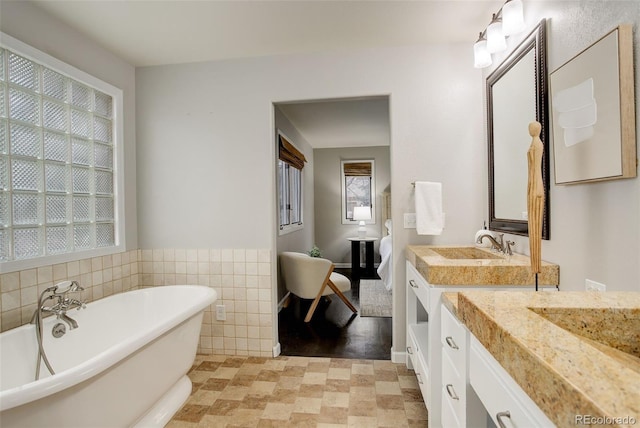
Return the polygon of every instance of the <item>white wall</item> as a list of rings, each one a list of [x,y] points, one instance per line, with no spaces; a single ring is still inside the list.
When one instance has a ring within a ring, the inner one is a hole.
[[[276,131],[282,132],[295,147],[303,153],[307,161],[302,169],[303,223],[303,228],[286,234],[278,235],[276,244],[277,254],[285,251],[302,252],[308,252],[314,244],[315,228],[314,193],[314,174],[315,168],[314,153],[312,148],[306,140],[280,110],[277,106],[274,107]],[[277,301],[280,301],[286,294],[286,289],[282,283],[278,281]],[[277,192],[274,192],[275,204],[275,214],[277,219],[278,211],[278,197]],[[274,138],[274,145],[276,144],[277,132]],[[276,162],[276,156],[272,162]]]
[[[606,284],[608,291],[640,291],[640,182],[638,178],[595,183],[555,186],[553,152],[551,152],[550,219],[550,241],[543,241],[542,258],[560,265],[560,290],[584,291],[585,278]],[[548,73],[552,72],[621,23],[630,23],[634,25],[634,42],[636,101],[636,135],[640,138],[640,67],[638,63],[640,56],[640,34],[637,29],[640,22],[640,1],[560,1],[538,2],[525,2],[525,14],[528,29],[532,29],[543,17],[548,19],[547,27]],[[525,237],[510,236],[516,243],[516,252],[529,254],[528,241]],[[509,41],[509,53],[528,32]],[[484,71],[484,78],[504,59],[494,57],[494,65]]]
[[[473,69],[469,44],[376,49],[346,53],[284,56],[142,68],[136,71],[139,209],[140,214],[139,235],[141,248],[271,248],[274,263],[276,242],[273,102],[381,95],[390,95],[393,216],[400,219],[404,211],[413,212],[412,180],[422,179],[443,181],[447,228],[439,238],[416,237],[415,231],[399,229],[394,235],[394,268],[396,284],[404,284],[404,247],[409,243],[469,243],[485,210],[484,185],[478,178],[486,173],[482,126],[480,71]],[[395,293],[394,349],[404,351],[404,287],[398,286]]]
[[[3,1],[1,5],[0,22],[0,30],[5,33],[60,60],[123,90],[125,171],[125,200],[126,250],[137,249],[136,170],[136,149],[135,130],[136,126],[135,107],[135,68],[84,36],[27,2],[7,2]]]
[[[381,193],[390,186],[390,148],[386,146],[371,147],[331,148],[314,150],[315,174],[315,183],[316,243],[321,250],[324,258],[328,258],[336,264],[344,264],[350,267],[351,259],[351,242],[346,238],[357,236],[358,224],[342,224],[342,183],[341,160],[374,160],[375,210],[375,224],[366,224],[367,236],[381,238],[386,235],[383,231],[384,226],[381,222]],[[380,259],[378,249],[380,241],[375,241],[374,246],[377,263]]]

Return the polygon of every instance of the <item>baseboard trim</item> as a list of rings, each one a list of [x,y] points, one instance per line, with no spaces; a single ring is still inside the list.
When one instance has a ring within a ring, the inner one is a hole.
[[[392,349],[391,352],[391,358],[392,362],[405,364],[407,360],[407,356],[406,352],[397,352]]]
[[[281,347],[279,342],[273,347],[272,352],[272,354],[274,358],[279,356],[281,352]]]

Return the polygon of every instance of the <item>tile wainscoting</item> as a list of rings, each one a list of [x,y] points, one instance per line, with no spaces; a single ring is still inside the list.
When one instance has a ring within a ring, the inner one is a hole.
[[[85,289],[82,293],[81,298],[88,303],[104,297],[138,288],[139,268],[139,249],[107,256],[89,258],[31,269],[0,274],[0,290],[1,294],[0,303],[0,330],[5,331],[30,322],[32,316],[37,306],[37,301],[42,291],[55,284],[67,280],[75,280]]]
[[[198,352],[205,354],[216,354],[271,357],[273,346],[273,320],[271,258],[270,249],[139,249],[109,256],[97,257],[4,274],[0,274],[0,331],[6,331],[29,322],[35,309],[39,294],[49,286],[64,280],[77,280],[85,289],[81,297],[89,302],[114,294],[144,287],[183,284],[211,286],[218,292],[218,299],[212,306],[205,310]],[[217,321],[215,315],[215,305],[225,305],[226,321]]]
[[[140,273],[140,286],[154,286],[180,284],[197,284],[213,287],[218,293],[218,299],[212,306],[205,310],[198,352],[205,354],[223,354],[230,355],[272,357],[273,347],[273,335],[271,259],[271,250],[263,249],[156,249],[152,250],[141,250]],[[225,305],[226,321],[217,321],[215,315],[215,305]]]

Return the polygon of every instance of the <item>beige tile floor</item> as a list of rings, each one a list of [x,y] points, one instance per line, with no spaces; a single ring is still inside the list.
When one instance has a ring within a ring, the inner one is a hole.
[[[168,424],[166,428],[221,427],[400,427],[427,427],[427,412],[413,371],[408,369],[402,364],[395,364],[389,361],[299,357],[284,357],[272,358],[210,356],[198,355],[189,374],[193,384],[192,394],[187,402]]]

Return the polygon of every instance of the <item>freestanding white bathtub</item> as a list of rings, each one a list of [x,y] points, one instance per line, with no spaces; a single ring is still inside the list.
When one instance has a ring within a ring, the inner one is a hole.
[[[204,309],[216,300],[218,294],[210,287],[181,285],[147,288],[111,296],[91,303],[83,310],[72,310],[67,314],[78,322],[78,327],[57,339],[52,336],[52,327],[57,321],[55,316],[44,318],[43,339],[44,348],[55,374],[51,376],[42,363],[40,380],[34,381],[38,350],[34,326],[29,324],[0,334],[0,423],[1,427],[93,427],[164,426],[187,399],[191,391],[191,382],[186,374],[194,361]]]

